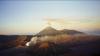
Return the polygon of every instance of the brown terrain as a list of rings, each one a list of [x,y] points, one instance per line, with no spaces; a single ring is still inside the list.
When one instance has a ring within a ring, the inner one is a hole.
[[[68,30],[67,30],[63,32],[61,30],[61,33],[59,33],[60,31],[59,32],[56,30],[51,28],[47,28],[37,34],[35,35],[0,35],[0,56],[100,56],[100,36],[90,35],[80,32],[71,30],[70,31]],[[36,44],[35,44],[31,46],[26,46],[25,44],[30,41],[32,37],[35,38],[33,37],[37,37],[41,39],[41,38],[46,37],[44,36],[49,37],[44,41],[37,42]],[[71,33],[67,33],[67,31],[68,31]],[[74,33],[77,32],[77,34]],[[56,34],[53,34],[54,33]]]

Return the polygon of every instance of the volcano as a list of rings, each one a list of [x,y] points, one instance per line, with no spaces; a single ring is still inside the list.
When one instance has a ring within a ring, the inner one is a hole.
[[[49,26],[50,27],[47,27],[41,31],[37,34],[36,35],[36,36],[40,36],[51,35],[56,35],[61,33],[57,30]]]
[[[62,34],[72,35],[79,34],[84,34],[86,33],[75,30],[71,30],[67,29],[57,30],[50,26],[48,27],[47,27],[35,35],[33,36],[39,36],[37,37],[46,36],[52,36]]]

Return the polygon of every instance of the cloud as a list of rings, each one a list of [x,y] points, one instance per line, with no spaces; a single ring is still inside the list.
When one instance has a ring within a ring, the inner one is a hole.
[[[44,20],[51,23],[52,25],[52,23],[56,23],[61,25],[65,25],[72,24],[81,23],[79,21],[71,20],[63,18],[45,18]]]
[[[99,26],[100,24],[100,18],[99,20],[100,17],[95,17],[97,16],[93,17],[91,17],[87,16],[89,17],[85,16],[87,17],[70,17],[56,18],[52,18],[48,17],[44,18],[45,21],[50,23],[55,27],[59,26],[63,26],[63,28],[74,29],[96,29],[100,28]]]

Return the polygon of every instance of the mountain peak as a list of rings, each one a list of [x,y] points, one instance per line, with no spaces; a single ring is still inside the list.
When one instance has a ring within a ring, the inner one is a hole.
[[[57,30],[53,28],[50,26],[47,27],[41,31],[37,34],[34,36],[48,36],[49,35],[50,36],[62,34],[74,35],[77,34],[83,34],[85,33],[75,30],[68,30],[70,29]]]
[[[42,30],[57,30],[53,28],[54,27],[49,26],[44,29]]]
[[[59,34],[59,31],[55,29],[50,26],[47,27],[41,31],[36,35],[40,36],[49,35],[54,35]]]

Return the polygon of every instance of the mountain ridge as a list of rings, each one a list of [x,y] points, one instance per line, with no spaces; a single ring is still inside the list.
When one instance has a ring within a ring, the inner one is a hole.
[[[47,27],[45,28],[35,35],[33,36],[39,36],[37,37],[48,35],[52,35],[65,34],[71,35],[80,34],[84,34],[84,32],[82,32],[75,30],[71,30],[67,29],[57,30],[55,28],[48,26],[50,27]]]

